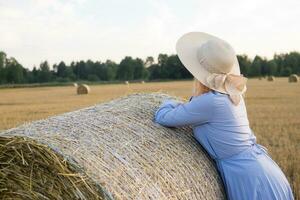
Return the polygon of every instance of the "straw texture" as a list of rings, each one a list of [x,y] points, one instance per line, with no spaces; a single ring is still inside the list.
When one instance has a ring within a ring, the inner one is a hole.
[[[288,81],[292,83],[295,82],[299,82],[299,78],[297,74],[292,74],[290,75],[288,80],[290,80]]]
[[[275,81],[275,77],[273,76],[268,76],[267,79],[269,81]]]
[[[81,85],[77,86],[77,94],[80,94],[78,95],[83,94],[88,94],[90,91],[90,87],[88,85],[84,84],[79,84]]]
[[[27,195],[25,199],[139,199],[225,199],[222,182],[212,161],[194,138],[190,127],[176,128],[167,128],[153,123],[153,114],[163,100],[175,98],[164,94],[152,93],[150,94],[134,94],[94,106],[26,124],[16,128],[5,131],[0,134],[0,176],[0,199],[22,193]],[[45,182],[42,186],[41,179]],[[54,197],[49,195],[54,193]],[[14,177],[9,179],[8,176]],[[21,195],[17,196],[21,199]]]

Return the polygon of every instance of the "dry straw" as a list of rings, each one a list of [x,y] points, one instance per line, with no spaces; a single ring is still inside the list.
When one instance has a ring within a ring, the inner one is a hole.
[[[19,127],[0,133],[0,199],[129,199],[225,199],[222,182],[216,170],[214,163],[197,142],[193,136],[191,127],[173,128],[166,128],[154,123],[153,118],[154,113],[163,100],[174,98],[165,94],[154,93],[150,94],[135,94],[94,106],[23,125]]]
[[[80,94],[78,95],[83,94],[88,94],[90,91],[90,87],[89,86],[85,84],[82,84],[78,86],[77,89],[77,94]]]
[[[289,82],[299,82],[299,76],[298,78],[297,74],[293,74],[289,76]]]
[[[269,81],[275,81],[275,77],[273,76],[268,76],[267,79]]]

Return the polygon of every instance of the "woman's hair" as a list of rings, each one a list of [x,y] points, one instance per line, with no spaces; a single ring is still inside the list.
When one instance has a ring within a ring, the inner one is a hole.
[[[203,84],[198,80],[195,78],[194,77],[193,90],[193,96],[197,96],[201,95],[210,91],[212,91],[214,90],[209,88]],[[235,104],[234,99],[233,101],[233,97],[229,96],[230,100]],[[242,95],[243,99],[245,97],[245,93],[243,93]]]
[[[213,89],[211,89],[204,85],[198,80],[195,78],[194,77],[193,90],[193,96],[198,96],[204,93],[206,93],[212,90]]]

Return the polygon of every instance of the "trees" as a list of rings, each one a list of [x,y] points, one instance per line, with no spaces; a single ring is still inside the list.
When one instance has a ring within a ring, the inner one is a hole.
[[[190,73],[183,65],[179,59],[177,55],[172,55],[168,56],[167,54],[159,54],[158,58],[158,62],[157,64],[153,64],[147,68],[147,69],[149,73],[149,80],[166,79],[182,79],[191,78],[193,77]]]
[[[58,65],[56,64],[53,65],[53,68],[56,80],[57,81],[61,82],[74,81],[76,78],[71,67],[66,65],[62,60]]]
[[[247,55],[238,55],[237,57],[240,67],[241,74],[245,75],[243,76],[247,76],[249,75],[249,71],[251,66],[251,61],[248,57]]]
[[[24,82],[23,67],[19,64],[15,58],[8,58],[10,59],[6,59],[5,70],[6,68],[6,81],[9,83],[20,83]]]
[[[154,58],[152,56],[148,56],[150,57],[147,57],[144,64],[146,68],[150,66],[154,63]]]
[[[6,55],[5,53],[0,51],[0,84],[3,83],[7,82],[6,81],[6,73],[5,69],[6,59]]]
[[[77,72],[78,74],[77,79],[87,79],[88,75],[86,67],[86,63],[85,62],[81,60],[78,64],[77,62]]]
[[[147,78],[148,74],[148,73],[145,68],[143,60],[139,58],[137,58],[133,60],[133,66],[134,70],[133,79],[137,80],[139,79],[143,79]]]
[[[83,80],[93,81],[132,80],[148,80],[175,79],[185,79],[193,77],[191,73],[184,67],[177,55],[158,54],[156,63],[154,58],[150,56],[145,59],[145,61],[139,58],[134,58],[127,56],[121,60],[119,64],[107,59],[105,62],[88,60],[86,61],[82,60],[77,62],[73,61],[69,65],[62,61],[52,66],[52,69],[47,61],[42,62],[39,67],[35,67],[31,70],[24,68],[15,58],[11,57],[9,58],[5,53],[0,51],[0,84],[27,83],[41,83],[55,81],[63,82]],[[236,55],[240,66],[241,72],[244,76],[250,77],[271,75],[278,76],[289,76],[291,73],[300,75],[300,53],[296,52],[289,52],[291,53],[279,54],[275,54],[272,59],[268,59],[257,56],[252,60],[246,55]]]
[[[171,79],[180,79],[184,78],[182,72],[183,71],[182,68],[184,68],[179,59],[177,55],[172,55],[168,57],[167,58],[165,65],[165,70],[167,70],[168,74],[168,78]]]
[[[259,76],[263,75],[261,74],[262,58],[258,56],[255,56],[255,57],[252,63],[251,62],[251,67],[250,65],[248,76],[251,77],[255,76]]]
[[[49,65],[47,61],[45,61],[40,64],[40,69],[38,71],[38,82],[42,83],[46,82],[50,82],[52,78],[52,73],[51,73]]]
[[[31,80],[27,81],[30,83],[37,83],[38,81],[38,73],[39,73],[36,67],[37,66],[34,66],[32,71],[31,72],[32,76]]]
[[[120,63],[118,68],[117,75],[117,79],[122,80],[132,80],[133,78],[134,69],[135,68],[131,67],[133,63],[133,59],[129,56],[126,56]]]
[[[56,66],[57,70],[56,74],[57,76],[62,78],[66,78],[68,74],[67,73],[67,68],[66,64],[62,61],[57,65],[53,65]],[[54,69],[56,68],[54,67],[53,67]]]
[[[167,79],[169,75],[168,71],[167,66],[168,55],[166,54],[159,54],[158,57],[158,64],[160,67],[160,79]]]
[[[269,60],[271,61],[267,61],[267,63],[266,63],[268,71],[267,74],[267,75],[271,76],[269,75],[277,75],[277,63],[273,60]]]
[[[284,66],[286,66],[286,71],[289,71],[294,74],[300,73],[300,53],[296,52],[291,52],[287,55],[286,56],[284,62]],[[288,73],[287,75],[289,75]]]
[[[139,58],[133,59],[132,57],[128,56],[126,56],[120,63],[117,70],[117,79],[122,80],[126,80],[143,79],[147,77],[148,75],[148,73],[145,68],[143,60],[142,60]]]
[[[117,64],[114,62],[110,60],[107,60],[105,63],[106,73],[106,77],[108,81],[111,80],[115,80],[117,75],[118,67],[119,67],[118,64]]]
[[[161,75],[161,68],[159,64],[152,64],[151,66],[147,68],[147,70],[149,74],[149,79],[151,80],[155,80],[160,79]]]

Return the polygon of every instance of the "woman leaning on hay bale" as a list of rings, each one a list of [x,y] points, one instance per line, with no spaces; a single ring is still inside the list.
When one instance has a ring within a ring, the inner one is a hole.
[[[194,136],[216,162],[219,171],[223,180],[228,198],[232,200],[253,200],[257,199],[274,200],[293,200],[293,195],[290,185],[284,174],[279,167],[271,158],[264,147],[256,143],[256,137],[250,128],[243,96],[246,90],[246,83],[247,79],[240,74],[240,70],[236,55],[232,47],[226,42],[218,38],[208,34],[197,32],[192,32],[181,37],[177,43],[177,52],[180,59],[184,65],[195,77],[194,93],[189,102],[182,104],[172,100],[168,100],[164,101],[155,114],[155,121],[160,124],[169,127],[192,125],[194,132]]]

